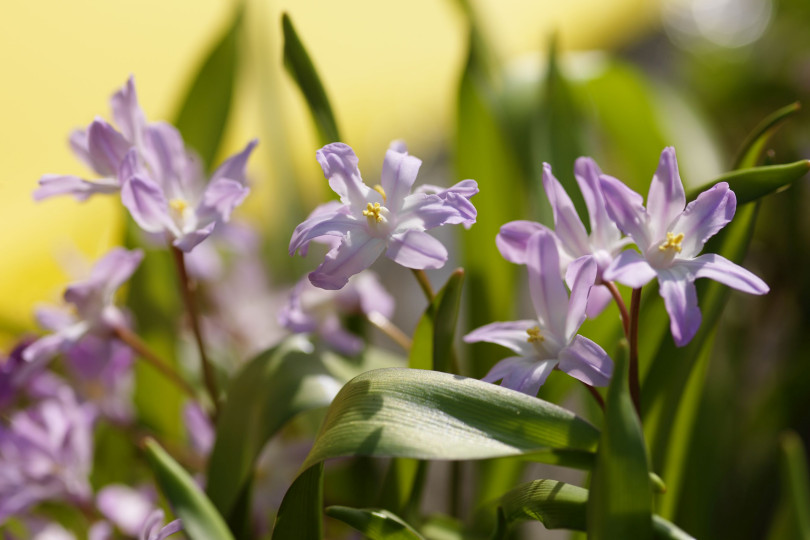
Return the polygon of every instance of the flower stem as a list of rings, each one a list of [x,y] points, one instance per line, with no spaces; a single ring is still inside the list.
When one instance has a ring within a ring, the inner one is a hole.
[[[215,415],[219,412],[219,393],[213,367],[207,357],[205,350],[192,283],[188,276],[185,264],[184,253],[174,245],[170,247],[177,268],[182,296],[190,321],[199,352],[205,386],[213,404]]]
[[[121,326],[116,326],[113,330],[117,338],[128,346],[146,361],[191,398],[196,400],[196,391],[167,363],[154,353],[142,339],[129,329]]]
[[[605,405],[604,399],[600,393],[592,386],[586,383],[581,381],[584,386],[589,392],[593,397],[599,406],[602,411],[604,411]]]
[[[418,269],[411,269],[424,293],[428,301],[428,302],[432,302],[435,296],[432,287],[428,278],[424,270]]]
[[[640,389],[638,359],[638,334],[639,314],[641,299],[641,288],[637,288],[632,290],[629,336],[630,357],[629,364],[629,386],[632,399],[639,418],[641,418],[640,393]]]
[[[630,341],[630,317],[628,313],[626,305],[622,297],[615,284],[609,280],[602,283],[610,292],[620,312],[625,337]]]
[[[371,311],[366,317],[369,322],[389,337],[407,352],[410,352],[412,341],[404,332],[383,315],[376,311]]]

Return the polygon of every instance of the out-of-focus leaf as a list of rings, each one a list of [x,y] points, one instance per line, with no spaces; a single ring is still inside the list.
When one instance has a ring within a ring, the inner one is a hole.
[[[800,437],[795,432],[788,432],[783,434],[780,441],[781,461],[782,492],[789,502],[793,519],[802,540],[810,540],[810,477],[808,473],[806,453]]]
[[[746,138],[740,148],[735,159],[733,169],[742,169],[754,167],[758,161],[768,141],[784,122],[799,111],[801,107],[800,103],[795,102],[776,111],[764,119]]]
[[[323,497],[323,463],[319,463],[302,472],[290,487],[281,504],[274,527],[272,536],[272,540],[305,539],[321,539],[323,535],[322,505]]]
[[[144,445],[147,459],[154,473],[161,490],[169,501],[176,514],[182,521],[185,534],[193,540],[234,540],[232,535],[223,519],[209,499],[204,495],[191,476],[165,452],[155,440],[147,439]]]
[[[174,123],[180,131],[187,145],[196,150],[206,166],[210,168],[218,150],[229,115],[238,61],[238,45],[242,26],[243,6],[240,2],[226,31],[206,57],[191,84],[186,94]]]
[[[303,44],[297,34],[288,14],[284,13],[282,17],[282,27],[284,39],[284,50],[283,54],[285,67],[303,94],[311,113],[322,145],[341,140],[337,124],[325,89],[318,75],[314,65]]]
[[[702,192],[719,182],[728,182],[731,189],[735,193],[738,205],[754,201],[789,185],[804,176],[810,169],[810,160],[803,160],[788,164],[763,166],[738,170],[721,176],[711,182],[690,191],[687,195],[687,200],[694,200]]]
[[[419,322],[416,329],[410,354],[409,367],[420,369],[432,369],[438,371],[453,372],[454,356],[453,346],[460,302],[464,273],[463,269],[458,269],[453,272],[445,285],[436,295],[434,299],[426,309]]]
[[[599,443],[588,502],[588,538],[601,539],[631,538],[635,539],[652,538],[652,491],[644,436],[628,389],[628,361],[625,353],[616,357],[616,364],[606,397],[604,426]]]
[[[302,467],[302,471],[309,471],[327,459],[356,455],[452,460],[481,459],[527,453],[545,447],[592,451],[599,436],[598,430],[574,414],[560,407],[509,389],[476,380],[434,371],[411,369],[381,369],[362,374],[345,385],[331,405],[315,443]],[[298,497],[297,479],[284,498]],[[316,515],[296,517],[311,520],[321,519],[320,512]],[[289,501],[289,508],[300,508],[302,503]],[[283,504],[278,516],[282,520]]]
[[[331,506],[326,508],[326,514],[349,525],[371,540],[424,540],[423,536],[407,523],[399,517],[385,509],[358,509],[341,506]]]

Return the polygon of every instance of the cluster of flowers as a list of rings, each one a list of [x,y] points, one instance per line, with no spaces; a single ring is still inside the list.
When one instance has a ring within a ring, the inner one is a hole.
[[[577,333],[587,317],[597,317],[612,299],[621,299],[613,281],[637,289],[657,277],[677,346],[692,340],[700,324],[694,280],[705,276],[751,294],[764,294],[769,287],[750,272],[715,254],[699,255],[706,241],[731,220],[737,203],[727,184],[721,182],[687,205],[673,149],[664,149],[644,207],[642,197],[614,178],[603,174],[590,158],[579,158],[574,171],[590,216],[590,234],[549,165],[544,165],[543,185],[554,212],[554,230],[529,220],[506,223],[495,240],[504,259],[527,267],[529,291],[536,319],[491,323],[464,336],[467,343],[486,341],[504,346],[517,353],[497,363],[483,379],[534,396],[555,367],[591,386],[606,386],[612,374],[612,361],[599,345]],[[126,336],[131,334],[132,317],[115,303],[115,292],[133,275],[144,257],[143,251],[115,248],[97,262],[88,279],[71,284],[63,296],[70,309],[40,308],[36,318],[50,334],[24,343],[0,364],[0,407],[23,406],[0,427],[0,525],[12,515],[27,522],[30,532],[54,526],[27,512],[44,500],[65,500],[99,517],[91,528],[91,538],[103,540],[117,531],[151,540],[163,539],[182,528],[178,520],[161,527],[163,517],[150,490],[111,485],[94,494],[88,480],[93,460],[93,429],[100,417],[118,424],[132,423],[131,387],[134,353]],[[320,205],[293,233],[288,252],[306,254],[312,241],[328,246],[324,261],[292,289],[285,304],[276,310],[279,324],[292,332],[314,334],[331,347],[347,355],[360,354],[364,342],[342,326],[342,318],[351,312],[387,320],[394,312],[394,301],[368,269],[381,254],[403,266],[417,271],[443,267],[449,257],[445,246],[425,231],[446,225],[472,226],[478,215],[470,199],[479,191],[475,180],[464,180],[447,189],[430,185],[414,186],[421,162],[396,141],[386,152],[379,185],[367,186],[359,173],[357,156],[348,145],[333,142],[317,151],[317,159],[339,200]],[[99,118],[69,138],[75,154],[101,177],[92,181],[73,176],[43,175],[35,199],[68,194],[82,201],[95,194],[117,194],[142,230],[163,237],[199,277],[215,273],[204,240],[217,230],[225,239],[245,239],[228,221],[248,193],[245,168],[256,141],[220,165],[207,182],[199,158],[185,146],[179,132],[167,123],[146,122],[131,79],[112,99],[113,116],[120,131]],[[213,428],[194,401],[186,410],[189,437],[203,460],[213,444]],[[63,356],[72,385],[47,369],[52,358]],[[236,309],[246,311],[257,301],[251,290]],[[259,316],[252,324],[267,325],[266,318]],[[223,311],[234,302],[220,302]]]

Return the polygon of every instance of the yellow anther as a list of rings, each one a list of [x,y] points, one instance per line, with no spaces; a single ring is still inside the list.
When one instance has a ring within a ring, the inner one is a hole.
[[[681,243],[684,238],[684,233],[675,234],[671,232],[666,232],[666,241],[659,246],[659,250],[663,252],[671,249],[678,253],[682,252]]]
[[[383,188],[383,187],[379,184],[373,186],[373,189],[379,193],[382,197],[385,203],[387,199],[386,194]]]
[[[169,205],[171,209],[177,211],[175,212],[181,213],[188,208],[188,203],[184,199],[178,198],[174,198],[169,201]]]
[[[543,342],[545,339],[541,332],[539,327],[536,326],[525,330],[528,335],[527,342],[532,343]]]
[[[362,212],[364,216],[371,218],[373,217],[377,222],[381,222],[383,220],[383,216],[380,213],[382,209],[380,203],[367,203],[367,209]]]

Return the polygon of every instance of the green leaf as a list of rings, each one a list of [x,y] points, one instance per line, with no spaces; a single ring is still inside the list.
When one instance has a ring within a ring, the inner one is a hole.
[[[802,540],[810,540],[810,479],[806,459],[806,453],[801,438],[794,432],[785,432],[780,439],[781,458],[780,463],[783,492],[789,502],[791,513]]]
[[[219,148],[229,115],[238,62],[238,45],[242,26],[243,6],[240,2],[227,29],[203,61],[186,94],[174,123],[181,133],[187,145],[196,150],[206,167],[210,168]]]
[[[312,61],[303,44],[297,34],[288,13],[283,13],[282,18],[282,25],[284,40],[284,46],[283,55],[285,68],[296,83],[305,98],[320,138],[322,145],[341,140],[337,124],[325,89],[319,77]]]
[[[464,269],[458,269],[453,272],[445,285],[436,295],[421,317],[416,329],[410,354],[409,367],[420,369],[430,369],[446,372],[455,372],[453,345],[464,277]]]
[[[788,164],[763,166],[744,169],[728,173],[698,188],[690,190],[687,196],[687,200],[694,200],[702,192],[720,182],[728,182],[729,186],[736,196],[738,205],[754,201],[789,185],[801,178],[810,170],[810,160],[803,160]]]
[[[628,382],[628,361],[625,353],[615,358],[615,368],[606,397],[604,425],[597,453],[588,503],[588,538],[599,539],[630,538],[637,539],[652,538],[652,491],[645,443],[640,423],[629,393]]]
[[[341,506],[331,506],[326,508],[326,514],[347,524],[359,531],[366,537],[372,540],[424,540],[424,537],[399,517],[385,509],[357,509]]]
[[[758,161],[768,141],[784,122],[792,116],[798,113],[801,107],[799,102],[795,102],[776,111],[764,119],[746,138],[740,148],[735,159],[733,169],[742,169],[754,167]]]
[[[285,495],[278,512],[272,535],[272,540],[304,539],[313,540],[322,538],[323,525],[322,518],[323,482],[323,463],[319,463],[306,470],[298,476]]]
[[[193,540],[234,540],[226,524],[211,502],[202,492],[192,477],[164,451],[157,442],[152,439],[146,439],[144,445],[147,459],[154,473],[161,490],[169,501],[176,514],[182,521],[185,534]]]

